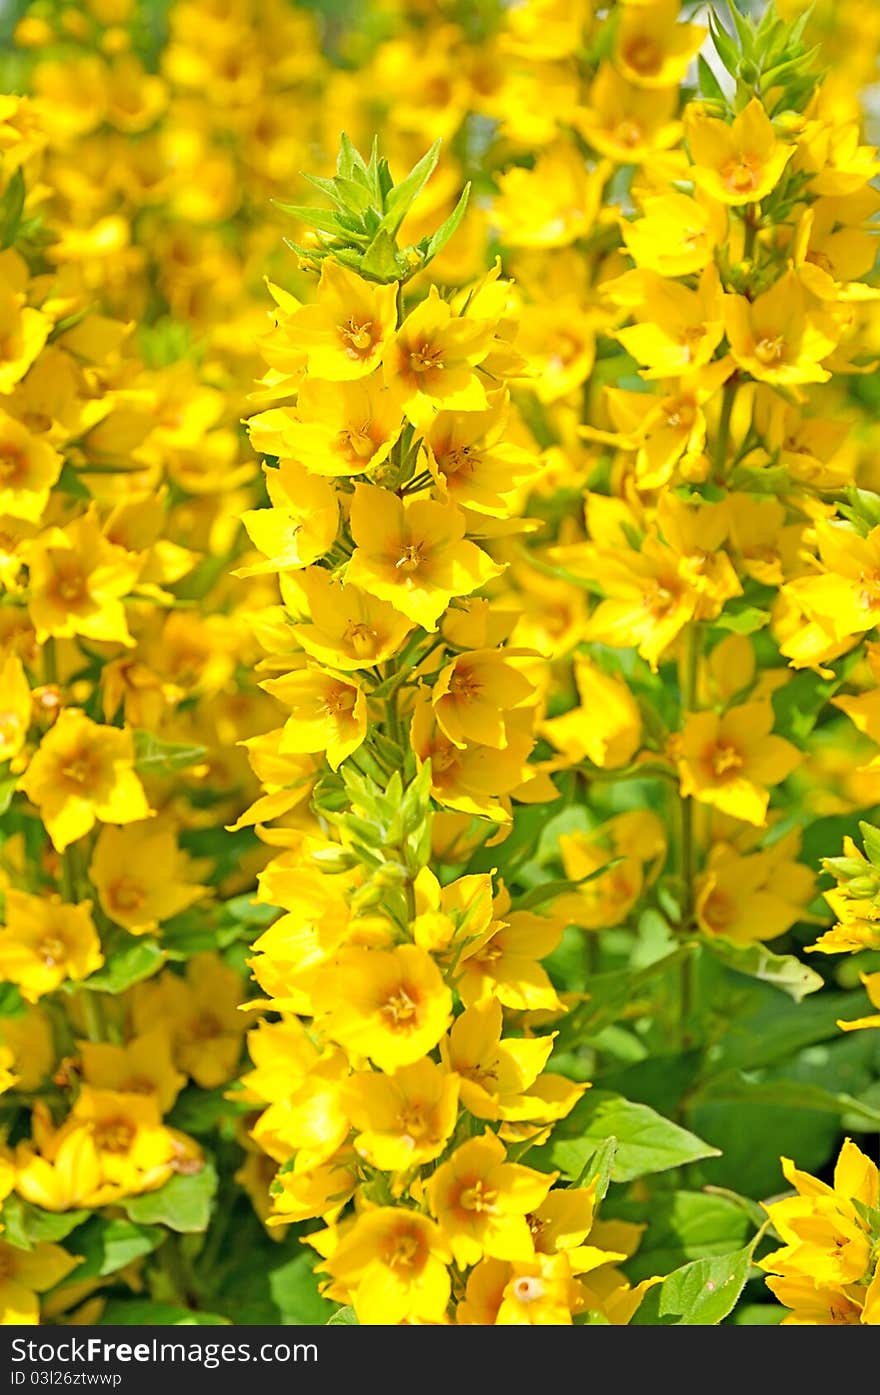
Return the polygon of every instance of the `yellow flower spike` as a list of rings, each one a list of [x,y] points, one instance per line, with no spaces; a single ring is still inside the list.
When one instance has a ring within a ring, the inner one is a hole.
[[[473,411],[487,408],[486,390],[475,369],[489,352],[494,330],[492,322],[456,315],[448,303],[440,298],[436,287],[431,287],[428,297],[409,314],[388,346],[384,358],[385,383],[401,392],[404,413],[418,427],[428,426],[438,408],[452,411]]]
[[[380,1207],[360,1215],[321,1268],[350,1291],[351,1300],[361,1324],[397,1324],[403,1322],[438,1323],[444,1321],[451,1285],[448,1268],[451,1258],[450,1247],[437,1225],[427,1217],[414,1211],[393,1207]]]
[[[261,686],[290,708],[291,714],[282,731],[279,747],[279,755],[325,752],[330,766],[334,770],[363,743],[367,732],[367,710],[366,697],[357,679],[335,674],[314,665],[308,669],[264,682]]]
[[[66,980],[79,981],[100,968],[104,961],[100,943],[91,914],[91,902],[67,906],[57,897],[46,899],[9,888],[6,894],[6,923],[0,935],[0,972],[9,981],[17,984],[24,998],[32,1003],[56,989]]]
[[[385,601],[416,624],[432,632],[452,598],[469,594],[504,571],[479,548],[464,538],[466,518],[457,506],[423,499],[403,500],[376,486],[356,484],[349,523],[356,548],[346,571],[346,579]]]
[[[756,826],[765,825],[771,788],[786,778],[803,759],[802,754],[788,741],[772,734],[774,715],[771,704],[767,701],[748,703],[730,708],[723,716],[710,711],[689,713],[676,746],[682,793]]]
[[[96,842],[89,869],[89,874],[102,908],[109,919],[134,934],[154,933],[163,922],[178,914],[206,895],[208,888],[192,882],[187,874],[188,860],[180,851],[173,829],[134,824],[122,828],[103,827]]]
[[[59,852],[88,832],[96,822],[127,824],[146,818],[151,812],[142,786],[134,769],[134,747],[131,731],[95,724],[78,709],[65,709],[43,739],[19,785],[39,811],[54,845]]]
[[[759,202],[774,189],[796,147],[778,141],[766,111],[755,96],[729,126],[718,118],[708,116],[699,106],[688,107],[685,120],[685,134],[693,163],[692,173],[695,184],[711,197],[731,206],[740,206]]]
[[[397,1069],[391,1077],[380,1072],[355,1073],[343,1087],[342,1094],[349,1117],[358,1134],[355,1140],[356,1151],[370,1164],[384,1172],[401,1173],[434,1160],[441,1154],[454,1130],[458,1115],[459,1080],[457,1075],[445,1072],[428,1058]]]
[[[514,1261],[529,1260],[534,1256],[534,1245],[527,1217],[541,1205],[558,1175],[541,1173],[521,1165],[507,1162],[504,1145],[488,1130],[482,1135],[463,1144],[431,1175],[426,1188],[429,1206],[450,1246],[456,1263],[463,1267],[477,1263],[483,1256]]]
[[[363,279],[331,258],[327,258],[322,263],[316,303],[297,309],[286,321],[284,327],[286,339],[293,349],[305,349],[308,374],[314,377],[334,382],[349,381],[367,376],[378,366],[395,330],[397,284],[379,285]]]
[[[404,944],[388,950],[371,950],[356,946],[344,947],[332,962],[318,969],[312,989],[316,1020],[326,1035],[355,1057],[368,1057],[381,1070],[389,1072],[418,1061],[439,1043],[451,1020],[452,996],[431,956],[415,945]]]

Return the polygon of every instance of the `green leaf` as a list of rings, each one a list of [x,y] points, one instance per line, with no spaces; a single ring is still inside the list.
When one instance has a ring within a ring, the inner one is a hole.
[[[16,239],[21,223],[21,218],[25,202],[26,190],[22,169],[19,167],[11,177],[0,201],[0,249],[4,250],[12,246]]]
[[[343,131],[340,138],[340,149],[337,157],[336,174],[345,179],[352,179],[369,187],[369,178],[367,166],[362,157],[353,144],[347,134]]]
[[[719,936],[704,936],[702,942],[710,952],[736,972],[765,982],[779,989],[799,1003],[805,996],[824,987],[824,980],[818,973],[793,956],[773,954],[764,944],[758,942],[744,946],[736,944]]]
[[[755,607],[748,606],[734,612],[724,612],[713,622],[715,628],[743,635],[749,635],[767,626],[770,620],[770,613]]]
[[[533,908],[588,883],[593,881],[611,871],[626,859],[621,856],[613,858],[580,879],[562,879],[543,883],[533,888],[517,899],[515,909],[519,911]]]
[[[386,213],[380,226],[390,237],[394,237],[409,210],[424,188],[437,166],[441,143],[438,138],[401,182],[393,187],[386,198]]]
[[[585,1165],[576,1185],[586,1180],[587,1185],[595,1185],[595,1198],[597,1203],[606,1196],[611,1181],[614,1163],[619,1147],[618,1138],[611,1136],[601,1143]]]
[[[627,1264],[627,1276],[634,1282],[659,1274],[666,1274],[693,1260],[726,1254],[745,1243],[753,1234],[755,1227],[746,1207],[754,1204],[744,1198],[744,1206],[724,1196],[701,1191],[678,1190],[670,1193],[654,1195],[643,1201],[627,1199],[616,1201],[610,1214],[613,1218],[647,1226],[638,1250]],[[761,1212],[760,1224],[765,1218]]]
[[[122,1203],[127,1214],[132,1221],[147,1225],[154,1224],[163,1225],[175,1231],[189,1233],[203,1232],[208,1226],[217,1188],[217,1174],[213,1164],[208,1160],[197,1173],[174,1176],[159,1189]]]
[[[0,782],[0,815],[6,813],[11,803],[18,784],[18,777],[4,777]]]
[[[718,80],[705,58],[700,54],[698,58],[698,73],[699,89],[702,96],[710,100],[725,103],[725,96]]]
[[[290,204],[275,201],[279,210],[320,231],[335,237],[346,238],[347,231],[339,216],[328,210],[315,207]]]
[[[61,1213],[47,1212],[24,1200],[15,1194],[11,1194],[4,1201],[0,1215],[3,1226],[3,1240],[17,1248],[28,1249],[41,1242],[56,1242],[65,1238],[88,1218],[91,1213],[86,1210],[69,1211]]]
[[[423,265],[427,265],[446,245],[458,229],[467,208],[471,186],[469,182],[465,187],[454,210],[439,228],[423,243],[419,244],[423,251]]]
[[[138,730],[134,732],[135,765],[138,772],[151,775],[165,775],[189,768],[202,762],[208,753],[207,747],[195,744],[170,742],[159,739],[147,730]]]
[[[364,276],[382,283],[388,283],[400,279],[401,273],[398,265],[395,245],[390,235],[384,228],[380,228],[364,253],[360,265],[360,270]]]
[[[873,866],[880,868],[880,829],[864,821],[859,821],[859,828],[863,841],[865,854]]]
[[[326,1325],[359,1325],[358,1320],[353,1307],[349,1306],[343,1306],[338,1309],[327,1321]]]
[[[71,993],[84,989],[115,994],[122,993],[134,984],[154,974],[166,961],[165,951],[153,940],[146,937],[136,937],[121,932],[109,942],[104,966],[84,980],[65,983],[64,990]]]
[[[178,1326],[185,1325],[230,1325],[231,1318],[208,1312],[191,1310],[180,1306],[143,1299],[109,1299],[102,1315],[102,1324],[143,1326],[156,1325]]]
[[[84,501],[91,499],[92,494],[70,463],[65,461],[55,486],[60,491],[70,496]]]
[[[546,1169],[557,1168],[568,1178],[578,1177],[600,1146],[613,1137],[617,1141],[617,1150],[611,1166],[611,1179],[616,1182],[626,1182],[648,1174],[665,1171],[701,1159],[717,1156],[718,1150],[645,1105],[637,1104],[611,1092],[592,1090],[585,1095],[568,1117],[557,1126],[550,1142],[529,1155],[530,1162],[539,1159]]]
[[[105,1276],[116,1272],[134,1260],[154,1250],[164,1240],[166,1232],[159,1226],[139,1225],[121,1218],[109,1219],[96,1215],[77,1232],[68,1248],[70,1252],[83,1256],[83,1261],[71,1275],[71,1281],[78,1282],[82,1279]]]
[[[863,1131],[876,1130],[880,1120],[880,1109],[845,1092],[838,1092],[799,1080],[780,1079],[763,1081],[749,1078],[744,1072],[737,1072],[713,1079],[705,1097],[714,1101],[730,1101],[741,1100],[748,1103],[829,1113],[840,1117],[846,1114],[859,1121]]]
[[[749,1277],[754,1243],[720,1256],[700,1259],[685,1265],[668,1276],[660,1286],[649,1291],[632,1320],[634,1325],[717,1325],[732,1311]]]
[[[735,75],[738,69],[739,61],[739,53],[733,40],[713,13],[709,11],[708,17],[712,40],[717,53],[724,67],[730,75]]]

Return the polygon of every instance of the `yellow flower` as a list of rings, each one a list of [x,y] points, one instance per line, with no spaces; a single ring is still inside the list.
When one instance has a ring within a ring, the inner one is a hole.
[[[381,285],[366,281],[329,256],[323,261],[316,304],[301,307],[285,321],[285,338],[292,347],[306,350],[307,371],[313,377],[335,382],[351,380],[367,376],[377,367],[395,330],[397,284]]]
[[[356,549],[346,570],[346,579],[383,600],[425,630],[436,630],[438,620],[454,596],[466,596],[503,571],[479,547],[464,538],[466,517],[455,505],[420,499],[404,500],[375,486],[357,484],[351,508],[350,526]]]
[[[465,413],[439,412],[426,432],[423,441],[428,466],[442,499],[493,517],[508,517],[513,510],[513,497],[540,469],[540,459],[524,447],[503,439],[508,417],[509,405],[504,392],[490,394],[490,405],[485,412],[474,411]]]
[[[393,1207],[378,1207],[359,1216],[321,1267],[348,1289],[359,1322],[364,1325],[443,1322],[452,1284],[447,1267],[451,1258],[449,1246],[437,1225],[427,1217],[414,1211]]]
[[[532,712],[526,708],[510,710],[505,722],[506,745],[502,748],[468,743],[457,746],[444,731],[436,719],[428,694],[423,691],[417,697],[410,730],[410,740],[419,770],[429,759],[431,763],[431,786],[433,797],[442,805],[503,823],[510,821],[510,793],[520,787],[534,768],[528,764],[528,756],[534,744]],[[555,791],[545,797],[555,797]]]
[[[681,83],[692,60],[700,48],[707,32],[702,26],[679,22],[679,0],[649,0],[649,3],[638,3],[625,6],[616,35],[614,57],[624,76],[631,82],[647,88],[670,88]]]
[[[69,1254],[61,1245],[39,1241],[31,1249],[20,1249],[0,1239],[0,1325],[38,1324],[40,1319],[40,1307],[38,1295],[52,1288],[66,1278],[81,1260],[81,1256]]]
[[[95,724],[78,709],[65,709],[42,741],[19,786],[38,809],[55,847],[59,852],[88,832],[96,821],[125,824],[146,818],[151,812],[141,784],[135,772],[133,739],[129,731]]]
[[[733,207],[758,202],[768,195],[777,184],[795,147],[778,142],[767,114],[759,99],[754,96],[744,110],[737,115],[731,125],[708,115],[697,105],[688,106],[685,121],[685,132],[693,163],[692,174],[695,184],[713,198]]]
[[[0,411],[0,515],[6,514],[37,523],[44,513],[52,486],[58,481],[64,458],[42,437],[31,433],[20,421]]]
[[[162,1114],[167,1113],[173,1106],[180,1091],[186,1083],[186,1076],[175,1069],[172,1061],[170,1034],[164,1026],[160,1025],[132,1037],[123,1044],[83,1041],[78,1044],[84,1081],[99,1090],[155,1096]]]
[[[156,828],[149,823],[145,825],[133,824],[125,828],[106,827],[99,833],[88,872],[107,917],[133,934],[145,934],[157,930],[161,923],[184,910],[206,894],[207,888],[193,883],[187,875],[188,859],[178,848],[176,837],[172,829]]]
[[[317,971],[313,992],[316,1020],[326,1035],[355,1057],[369,1057],[379,1069],[389,1073],[419,1060],[436,1046],[450,1023],[452,996],[432,958],[417,946],[405,944],[388,950],[372,950],[355,946],[344,948],[333,962]]]
[[[760,381],[785,386],[828,381],[830,374],[821,361],[834,351],[838,336],[827,317],[822,319],[810,313],[803,284],[795,271],[791,268],[752,303],[738,295],[726,295],[724,311],[725,326],[733,361]]]
[[[860,979],[866,990],[872,1006],[880,1009],[880,972],[868,974],[864,973],[860,974]],[[880,1028],[880,1013],[856,1019],[837,1022],[838,1027],[845,1031],[857,1030],[867,1028]]]
[[[242,520],[254,545],[268,560],[239,569],[236,574],[244,577],[307,567],[325,555],[335,541],[339,525],[339,508],[332,481],[315,476],[295,461],[281,460],[277,470],[266,467],[266,481],[272,507],[248,510],[243,513]]]
[[[606,293],[613,302],[637,318],[638,324],[614,332],[622,345],[646,370],[643,375],[647,379],[673,377],[708,364],[723,335],[723,301],[720,278],[713,263],[702,271],[697,288],[693,290],[648,270],[630,271],[606,285]]]
[[[761,827],[765,822],[769,800],[769,789],[784,780],[802,760],[802,754],[788,740],[771,734],[774,720],[773,708],[768,701],[757,701],[729,708],[723,715],[708,711],[688,714],[677,747],[681,793],[736,817]]]
[[[470,1113],[481,1119],[538,1119],[542,1116],[544,1102],[528,1092],[544,1069],[553,1047],[554,1036],[531,1038],[502,1038],[502,1009],[498,1000],[488,999],[467,1008],[456,1018],[448,1037],[441,1045],[441,1056],[445,1065],[461,1079],[461,1102]]]
[[[642,202],[642,216],[631,220],[623,219],[620,226],[622,237],[631,256],[639,268],[655,272],[664,277],[685,276],[700,272],[712,261],[715,249],[722,241],[727,229],[727,219],[723,207],[708,198],[692,197],[676,191],[646,195]]]
[[[507,658],[505,650],[483,649],[459,654],[441,670],[432,687],[432,701],[438,726],[455,746],[465,748],[468,742],[503,749],[509,745],[505,713],[527,701],[534,692],[533,686]]]
[[[438,409],[463,412],[485,409],[487,405],[485,387],[474,369],[489,353],[493,335],[492,323],[456,315],[448,303],[440,298],[436,287],[432,286],[427,298],[409,314],[386,351],[384,365],[386,383],[400,389],[405,414],[418,427],[427,427]]]
[[[625,765],[632,759],[641,744],[642,724],[638,706],[629,689],[620,678],[607,674],[585,655],[577,654],[574,660],[574,674],[580,703],[561,716],[545,721],[541,728],[542,734],[573,763],[587,759],[597,766],[611,769]]]
[[[279,749],[280,755],[325,752],[331,769],[337,769],[340,763],[361,745],[367,734],[367,705],[365,695],[357,679],[332,673],[313,665],[308,668],[262,683],[264,688],[290,708],[291,714],[283,728]]]
[[[498,228],[502,242],[510,247],[555,248],[565,246],[588,233],[595,223],[609,169],[602,164],[591,171],[571,143],[560,142],[540,154],[532,170],[513,166],[498,178],[499,196],[493,205],[492,218]]]
[[[556,914],[585,929],[595,929],[621,924],[637,902],[651,876],[645,867],[653,862],[655,871],[665,852],[666,838],[663,826],[654,814],[647,810],[634,810],[617,816],[588,833],[577,831],[560,836],[560,850],[566,877],[573,881],[592,878],[583,885],[556,898],[553,908]],[[613,862],[605,873],[600,869]]]
[[[6,923],[0,935],[0,975],[18,985],[24,998],[30,1003],[55,990],[66,980],[79,981],[100,968],[104,961],[100,943],[91,914],[91,902],[74,905],[65,904],[57,897],[32,896],[10,888],[6,894]]]
[[[132,1002],[132,1018],[137,1032],[144,1033],[161,1024],[171,1035],[175,1064],[205,1090],[215,1089],[236,1074],[247,1023],[240,1009],[243,993],[242,978],[214,952],[204,951],[189,957],[183,978],[168,971],[134,987]]]
[[[313,567],[288,578],[285,583],[285,594],[289,608],[298,610],[306,618],[291,627],[291,633],[306,652],[320,662],[338,670],[347,671],[369,668],[385,662],[397,653],[411,629],[411,623],[387,602],[348,581],[344,584],[324,568]]]
[[[610,63],[604,62],[590,88],[587,106],[578,110],[574,118],[575,127],[596,150],[620,165],[641,164],[678,142],[682,126],[674,117],[678,103],[678,93],[675,87],[652,89],[627,81]]]
[[[502,1004],[516,1010],[559,1010],[561,1003],[546,971],[539,962],[556,948],[562,934],[560,922],[525,911],[508,913],[503,900],[501,911],[505,919],[493,922],[472,944],[466,945],[462,953],[457,988],[466,1007],[495,998]]]
[[[307,379],[299,390],[296,412],[286,408],[273,408],[250,419],[248,424],[252,446],[259,452],[292,459],[316,475],[349,476],[375,469],[386,460],[402,428],[400,395],[395,389],[384,386],[379,372],[352,382],[334,383]]]
[[[795,830],[793,836],[789,835],[761,851],[741,855],[730,844],[718,843],[711,848],[706,869],[696,882],[696,913],[698,922],[704,930],[742,944],[772,939],[783,934],[802,916],[814,892],[814,877],[809,868],[793,860],[790,855],[800,842]]]
[[[358,1134],[354,1145],[358,1153],[374,1167],[386,1172],[404,1172],[434,1160],[444,1149],[457,1121],[459,1084],[457,1076],[444,1071],[428,1058],[397,1068],[392,1076],[376,1072],[358,1073],[352,1076],[343,1088],[345,1106],[352,1124]]]
[[[51,320],[39,311],[23,304],[24,297],[15,283],[27,283],[27,270],[16,254],[8,251],[2,254],[4,261],[0,269],[0,276],[12,272],[6,283],[0,282],[0,394],[9,394],[25,375],[44,346],[51,327]],[[15,261],[10,264],[10,254]]]
[[[855,1290],[851,1287],[871,1279],[875,1263],[869,1226],[854,1205],[856,1201],[869,1208],[876,1208],[880,1195],[877,1166],[848,1138],[843,1145],[835,1167],[832,1186],[798,1170],[790,1159],[782,1158],[782,1168],[787,1181],[796,1189],[796,1196],[764,1205],[765,1209],[784,1246],[759,1260],[760,1267],[772,1274],[809,1279],[815,1286],[843,1289],[850,1298],[864,1301],[867,1296],[865,1289]]]
[[[0,762],[9,761],[19,754],[25,743],[31,722],[31,691],[21,659],[14,654],[9,654],[0,668]]]
[[[426,1186],[428,1204],[450,1246],[457,1265],[467,1267],[476,1263],[484,1256],[515,1261],[532,1259],[535,1249],[526,1217],[542,1204],[558,1174],[545,1174],[520,1165],[507,1162],[504,1144],[488,1129],[484,1135],[464,1143],[430,1177]]]
[[[122,599],[131,592],[142,565],[140,558],[109,542],[103,537],[94,514],[86,514],[75,520],[64,529],[51,528],[30,544],[27,561],[30,571],[30,611],[40,644],[50,637],[84,636],[89,639],[133,645]]]

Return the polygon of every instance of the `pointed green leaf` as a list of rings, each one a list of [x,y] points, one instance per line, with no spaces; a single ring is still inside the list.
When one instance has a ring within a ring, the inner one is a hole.
[[[700,1259],[685,1265],[668,1276],[661,1285],[649,1291],[632,1320],[634,1325],[717,1325],[732,1311],[749,1277],[754,1243],[720,1256]]]
[[[424,245],[424,265],[428,264],[446,245],[457,230],[464,216],[468,203],[471,186],[469,182],[464,188],[455,209]]]
[[[424,188],[437,166],[441,143],[438,138],[401,182],[393,187],[388,194],[385,203],[386,210],[382,226],[392,237],[396,234],[407,213]]]
[[[159,1189],[120,1203],[132,1221],[146,1225],[163,1225],[177,1232],[200,1233],[206,1229],[212,1213],[217,1186],[217,1174],[213,1164],[207,1160],[203,1167],[196,1173],[175,1175]]]
[[[739,946],[720,936],[705,936],[703,942],[709,951],[735,971],[775,986],[799,1003],[806,995],[817,991],[824,986],[824,981],[818,973],[793,956],[773,954],[762,942]]]
[[[386,284],[400,279],[401,273],[398,265],[395,245],[385,228],[381,228],[363,255],[360,264],[361,273],[369,278]]]
[[[569,1116],[556,1127],[549,1143],[529,1154],[529,1161],[535,1160],[548,1169],[559,1168],[568,1179],[578,1177],[600,1147],[612,1138],[617,1140],[617,1148],[611,1167],[611,1179],[616,1182],[626,1182],[650,1173],[660,1172],[708,1157],[718,1156],[718,1150],[648,1107],[607,1091],[589,1090]]]
[[[723,91],[717,78],[708,63],[702,55],[698,55],[698,71],[699,89],[702,96],[707,99],[724,103],[725,99]]]
[[[26,186],[20,166],[11,177],[0,201],[0,249],[6,249],[15,242],[21,223],[26,194]]]

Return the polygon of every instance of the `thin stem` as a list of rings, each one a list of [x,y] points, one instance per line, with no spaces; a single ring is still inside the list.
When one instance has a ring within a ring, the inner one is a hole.
[[[734,404],[739,385],[736,379],[732,378],[724,386],[722,399],[721,412],[713,457],[713,468],[716,482],[723,483],[726,473],[727,456],[730,438],[731,421]]]
[[[87,1036],[90,1042],[100,1042],[106,1040],[106,1026],[100,992],[82,990],[79,994],[79,1000],[82,1006]]]

